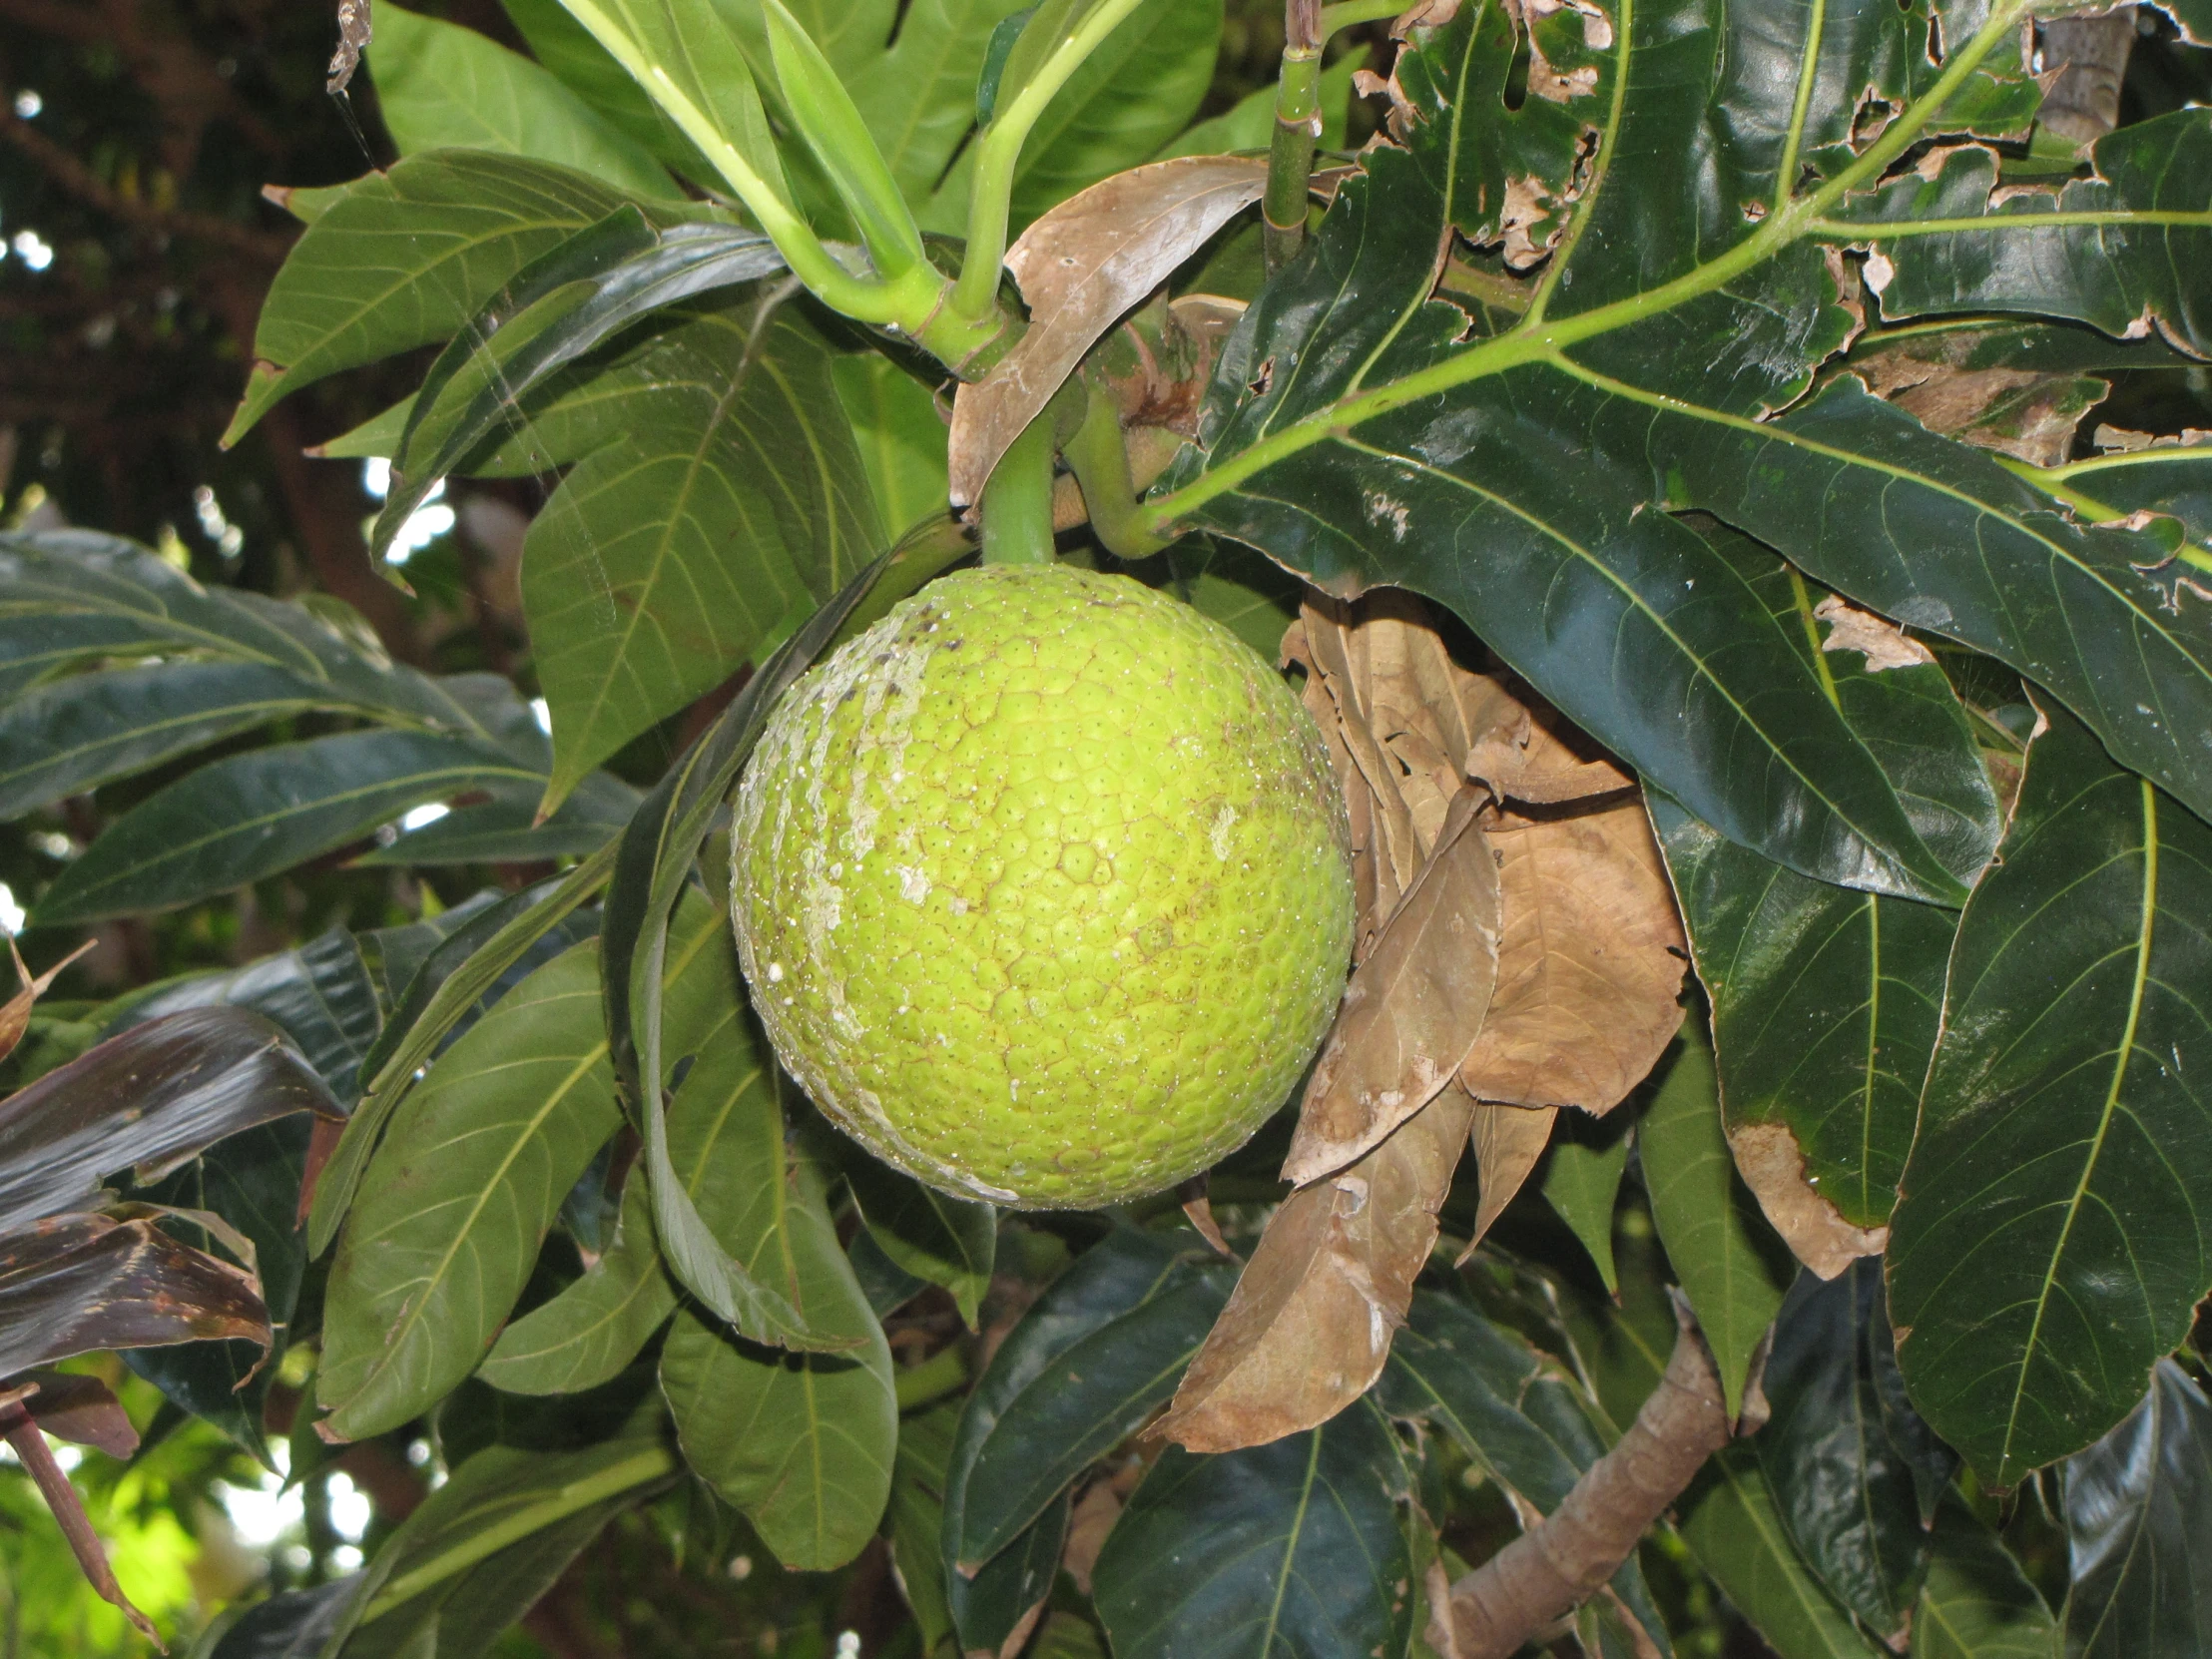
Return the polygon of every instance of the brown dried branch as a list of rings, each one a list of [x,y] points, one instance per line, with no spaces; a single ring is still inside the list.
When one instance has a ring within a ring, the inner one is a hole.
[[[1678,1305],[1679,1339],[1661,1380],[1620,1441],[1587,1469],[1555,1512],[1452,1585],[1447,1605],[1448,1628],[1429,1631],[1431,1645],[1457,1659],[1507,1659],[1534,1635],[1601,1590],[1650,1526],[1684,1490],[1706,1460],[1731,1438],[1728,1415],[1710,1352],[1687,1312]]]

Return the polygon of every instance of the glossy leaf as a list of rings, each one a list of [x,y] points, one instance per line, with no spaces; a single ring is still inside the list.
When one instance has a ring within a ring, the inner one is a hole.
[[[1607,1449],[1576,1382],[1559,1367],[1455,1297],[1420,1290],[1414,1297],[1406,1331],[1400,1334],[1376,1400],[1390,1415],[1425,1420],[1454,1441],[1483,1470],[1545,1516],[1558,1509],[1580,1477]],[[1672,1652],[1668,1634],[1650,1596],[1638,1561],[1632,1554],[1612,1577],[1612,1589],[1642,1625],[1647,1640],[1662,1653]]]
[[[2095,502],[2098,516],[2119,516],[2137,511],[2171,514],[2180,520],[2187,535],[2201,548],[2212,547],[2212,443],[2139,442],[2142,434],[2124,434],[2129,444],[2054,469],[2066,487]],[[2206,562],[2201,556],[2183,555],[2202,570]],[[2108,442],[2108,433],[2100,431],[2098,442]]]
[[[1779,1316],[1763,1382],[1774,1414],[1752,1442],[1785,1529],[1826,1587],[1870,1629],[1887,1640],[1904,1632],[1928,1566],[1930,1544],[1919,1489],[1926,1483],[1933,1495],[1946,1484],[1952,1461],[1906,1407],[1901,1418],[1885,1412],[1883,1379],[1891,1379],[1891,1393],[1901,1394],[1878,1267],[1862,1260],[1830,1284],[1802,1273]],[[1915,1467],[1934,1460],[1927,1474]]]
[[[2063,1618],[2068,1659],[2155,1659],[2201,1652],[2212,1639],[2212,1589],[2202,1569],[2204,1536],[2212,1521],[2212,1406],[2201,1387],[2172,1360],[2157,1365],[2148,1393],[2119,1426],[2065,1464],[2064,1494],[2073,1581]]]
[[[317,217],[293,248],[272,285],[257,327],[255,373],[224,441],[236,442],[284,393],[328,374],[456,334],[513,273],[618,207],[620,196],[583,175],[548,163],[471,151],[443,151],[409,158],[353,183]]]
[[[1955,1494],[1947,1494],[1936,1513],[1933,1529],[1929,1570],[1914,1617],[1912,1659],[2054,1659],[2057,1626],[2041,1596],[1997,1537],[1972,1514]]]
[[[944,1567],[939,1555],[945,1473],[961,1402],[951,1399],[901,1419],[887,1514],[889,1548],[898,1583],[920,1631],[924,1652],[933,1652],[953,1631]]]
[[[525,1394],[573,1393],[608,1382],[633,1361],[677,1307],[676,1289],[664,1270],[652,1227],[647,1181],[635,1174],[625,1185],[619,1225],[614,1239],[579,1279],[530,1313],[504,1327],[477,1375],[494,1387]]]
[[[251,751],[206,764],[155,794],[110,826],[40,898],[37,915],[42,926],[176,907],[263,878],[344,845],[415,806],[486,787],[531,782],[538,776],[482,742],[417,732],[369,730]]]
[[[282,670],[253,664],[181,663],[74,678],[44,687],[0,709],[0,816],[12,817],[150,768],[226,737],[316,706],[313,690]]]
[[[1717,1453],[1678,1505],[1678,1530],[1697,1560],[1782,1659],[1879,1659],[1887,1650],[1863,1634],[1798,1555],[1782,1523],[1773,1493],[1750,1447],[1730,1446]]]
[[[844,1257],[827,1206],[825,1172],[812,1153],[787,1148],[776,1062],[741,998],[732,997],[669,1107],[669,1150],[703,1219],[740,1269],[807,1316],[810,1328],[841,1351],[797,1355],[748,1343],[696,1305],[680,1310],[661,1357],[661,1381],[687,1461],[722,1497],[741,1509],[786,1568],[821,1571],[849,1561],[873,1534],[888,1499],[897,1429],[888,1347]]]
[[[959,1446],[964,1474],[955,1569],[971,1572],[1012,1543],[1088,1465],[1133,1433],[1168,1398],[1229,1295],[1234,1269],[1220,1260],[1194,1257],[1169,1264],[1139,1301],[1051,1356],[1049,1364],[1014,1392],[999,1391],[995,1417],[981,1437]]]
[[[1692,1017],[1671,1065],[1638,1126],[1638,1148],[1653,1215],[1669,1261],[1713,1350],[1731,1417],[1740,1411],[1751,1359],[1782,1304],[1791,1276],[1786,1257],[1737,1174],[1721,1124],[1713,1057]]]
[[[619,192],[651,198],[675,198],[679,193],[650,153],[628,136],[606,124],[583,101],[546,70],[473,30],[387,4],[378,9],[368,60],[385,126],[403,156],[446,148],[526,156],[573,169]]]
[[[587,941],[537,971],[445,1053],[398,1112],[362,1183],[336,1256],[326,1297],[323,1351],[315,1387],[331,1434],[350,1440],[405,1423],[475,1370],[524,1285],[561,1200],[621,1119],[598,1020],[598,949]]]
[[[856,1151],[840,1158],[844,1177],[867,1230],[880,1250],[901,1270],[950,1291],[964,1321],[974,1330],[981,1300],[988,1290],[996,1251],[998,1216],[993,1206],[954,1199]]]
[[[1883,1240],[1918,1119],[1921,1089],[1936,1039],[1945,969],[1957,916],[1941,908],[1815,882],[1723,837],[1664,797],[1654,796],[1650,805],[1687,924],[1699,973],[1710,999],[1726,1129],[1776,1173],[1758,1185],[1769,1216],[1802,1258],[1828,1273]]]
[[[565,802],[543,823],[536,822],[539,790],[486,792],[495,799],[455,809],[420,828],[402,832],[390,843],[353,860],[354,864],[412,867],[469,863],[536,862],[594,854],[622,831],[640,800],[638,792],[603,771],[587,775]]]
[[[245,1008],[213,1007],[182,1012],[129,1029],[0,1101],[0,1211],[11,1230],[97,1204],[102,1178],[136,1166],[151,1179],[227,1136],[302,1111],[335,1115],[329,1093],[276,1026]]]
[[[2033,746],[2001,859],[1969,901],[1951,957],[1943,1020],[1890,1244],[1889,1283],[1901,1364],[1917,1406],[1987,1482],[2006,1484],[2099,1436],[2133,1407],[2156,1360],[2181,1342],[2212,1275],[2212,1226],[2195,1197],[2212,1159],[2212,1098],[2200,1078],[2212,1065],[2206,990],[2212,971],[2212,830],[2112,763],[2083,727],[2055,709]]]
[[[1201,1631],[1208,1654],[1330,1659],[1345,1654],[1395,1656],[1405,1652],[1413,1623],[1411,1551],[1402,1507],[1410,1482],[1381,1413],[1362,1402],[1318,1428],[1266,1446],[1203,1457],[1170,1445],[1146,1475],[1109,1535],[1095,1568],[1096,1604],[1118,1659],[1162,1659],[1189,1651],[1190,1636]]]

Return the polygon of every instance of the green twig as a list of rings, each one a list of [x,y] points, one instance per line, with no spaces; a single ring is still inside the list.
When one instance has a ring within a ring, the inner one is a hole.
[[[1049,408],[1034,418],[1002,455],[984,486],[981,502],[982,557],[985,565],[1049,563],[1053,556],[1052,485],[1054,418]]]
[[[1117,402],[1103,390],[1084,381],[1087,397],[1081,424],[1063,446],[1064,455],[1081,488],[1091,527],[1102,545],[1119,559],[1138,559],[1161,551],[1170,543],[1146,529],[1138,504]]]
[[[1323,42],[1323,10],[1316,0],[1286,0],[1286,43],[1282,56],[1269,170],[1263,202],[1263,246],[1266,270],[1271,276],[1289,262],[1304,242],[1314,149],[1322,130],[1318,98]]]

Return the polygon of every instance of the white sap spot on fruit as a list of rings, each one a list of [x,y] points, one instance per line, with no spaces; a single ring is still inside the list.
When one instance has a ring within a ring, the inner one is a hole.
[[[901,895],[910,902],[918,904],[925,899],[930,889],[930,884],[922,868],[913,864],[896,866]]]
[[[966,899],[962,896],[954,895],[949,900],[949,907],[954,915],[965,915],[969,907]]]
[[[1210,842],[1217,860],[1227,861],[1231,854],[1229,836],[1237,818],[1237,813],[1233,806],[1225,804],[1217,815],[1210,830]]]
[[[772,961],[767,967],[766,974],[768,981],[772,984],[778,984],[782,982],[785,971],[781,963]]]

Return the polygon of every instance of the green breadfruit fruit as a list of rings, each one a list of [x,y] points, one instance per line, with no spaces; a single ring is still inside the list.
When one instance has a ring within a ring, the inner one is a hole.
[[[1136,582],[1060,565],[990,567],[945,578],[904,602],[797,684],[774,715],[736,799],[733,910],[743,965],[781,1060],[828,1115],[882,1159],[959,1196],[1030,1208],[1098,1206],[1158,1191],[1200,1172],[1243,1141],[1283,1102],[1328,1030],[1344,985],[1355,913],[1345,808],[1318,729],[1280,676],[1222,626]]]

